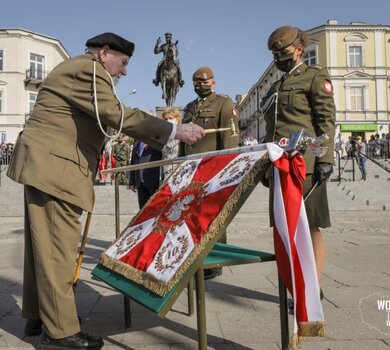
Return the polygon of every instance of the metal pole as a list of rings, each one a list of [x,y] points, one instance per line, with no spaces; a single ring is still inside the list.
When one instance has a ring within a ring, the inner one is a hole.
[[[159,167],[165,165],[171,165],[181,163],[185,161],[192,160],[196,160],[201,159],[205,157],[212,157],[220,155],[237,154],[266,150],[267,150],[266,144],[259,144],[257,145],[244,147],[234,148],[208,152],[170,159],[167,159],[145,163],[113,168],[101,171],[101,174],[110,173],[114,173],[125,172],[150,168]]]
[[[338,151],[336,151],[338,163],[338,181],[341,182],[341,161],[340,152]]]
[[[288,315],[287,298],[287,294],[286,287],[283,282],[279,274],[278,275],[278,283],[279,293],[280,315],[281,338],[282,350],[284,350],[288,349],[289,341],[289,328]]]
[[[206,157],[210,157],[233,154],[239,154],[267,150],[267,143],[250,146],[242,147],[221,150],[189,155],[187,156],[174,158],[127,166],[108,169],[101,171],[101,174],[110,173],[114,173],[131,171],[152,168],[168,165],[176,164],[191,160],[198,160]],[[292,133],[286,148],[285,151],[289,153],[301,152],[309,148],[318,151],[314,154],[319,157],[324,150],[320,146],[321,143],[329,137],[326,134],[313,138],[306,136],[304,130],[297,132]]]
[[[120,199],[119,184],[121,172],[115,174],[115,179],[114,183],[115,189],[115,232],[116,238],[118,238],[120,234]],[[125,326],[126,328],[130,328],[132,323],[131,318],[131,314],[130,299],[128,296],[124,295],[124,308]]]
[[[115,188],[115,228],[116,238],[118,238],[120,234],[120,212],[119,193],[119,183],[120,173],[116,173],[115,176],[115,180],[114,184]]]
[[[194,313],[194,278],[192,277],[189,282],[188,285],[188,316],[192,316]]]
[[[207,335],[206,322],[205,299],[205,290],[204,273],[203,266],[201,266],[196,273],[196,289],[197,311],[197,318],[198,340],[198,350],[207,350]]]
[[[130,298],[126,295],[124,295],[124,301],[125,319],[125,326],[126,328],[130,328],[132,323],[131,318],[131,317]]]

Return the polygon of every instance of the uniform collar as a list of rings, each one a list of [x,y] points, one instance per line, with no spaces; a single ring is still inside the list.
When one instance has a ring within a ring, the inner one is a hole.
[[[211,94],[204,98],[202,98],[198,97],[196,101],[199,103],[200,102],[204,103],[204,102],[208,101],[207,102],[211,101],[216,94],[214,90]]]
[[[290,75],[295,71],[296,71],[298,67],[299,67],[304,63],[302,62],[301,62],[295,66],[294,67],[292,70],[291,69],[289,73],[288,71],[288,75]]]

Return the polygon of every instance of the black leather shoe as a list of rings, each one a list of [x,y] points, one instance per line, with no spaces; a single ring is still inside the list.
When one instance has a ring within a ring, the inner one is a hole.
[[[103,345],[103,339],[99,336],[89,335],[85,333],[81,332],[75,334],[64,338],[58,339],[54,339],[48,336],[48,334],[44,331],[43,331],[40,338],[39,347],[40,350],[49,350],[72,349],[84,349],[95,350],[100,349]]]
[[[25,326],[24,332],[26,336],[36,336],[41,334],[42,332],[42,321],[39,319],[28,319]]]
[[[222,275],[222,269],[218,268],[213,268],[215,269],[205,269],[204,272],[204,279],[207,280],[215,278],[218,276]]]

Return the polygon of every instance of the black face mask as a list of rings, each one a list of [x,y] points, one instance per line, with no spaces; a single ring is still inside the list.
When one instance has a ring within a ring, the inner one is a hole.
[[[280,71],[287,72],[291,71],[291,69],[293,69],[296,63],[296,62],[294,59],[294,53],[291,53],[284,55],[274,60],[274,62],[276,66]]]
[[[201,98],[204,98],[208,96],[212,93],[212,89],[211,85],[196,85],[194,88],[195,93]]]

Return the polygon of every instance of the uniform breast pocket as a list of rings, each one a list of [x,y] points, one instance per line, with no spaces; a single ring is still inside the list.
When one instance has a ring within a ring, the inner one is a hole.
[[[283,90],[280,94],[280,101],[281,105],[287,108],[298,108],[301,110],[309,110],[309,106],[307,94],[307,89],[304,87],[295,86],[297,87],[293,87]]]
[[[204,128],[207,129],[217,128],[217,119],[214,114],[210,111],[203,111],[199,114],[198,121],[198,125],[199,125]]]

